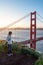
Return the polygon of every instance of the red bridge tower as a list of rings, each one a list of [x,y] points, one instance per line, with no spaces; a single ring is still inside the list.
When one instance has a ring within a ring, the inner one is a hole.
[[[36,10],[35,12],[31,12],[31,16],[30,23],[30,47],[36,49]],[[33,43],[32,41],[33,39]]]

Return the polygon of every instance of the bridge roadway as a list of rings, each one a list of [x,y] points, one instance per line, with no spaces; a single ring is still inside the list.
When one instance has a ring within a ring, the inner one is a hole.
[[[33,44],[34,40],[29,41],[31,40],[26,40],[24,41],[18,42],[16,43],[25,44],[29,44],[31,41]],[[43,40],[43,37],[39,37],[41,38],[36,38],[35,42],[36,40],[36,42],[39,41]]]

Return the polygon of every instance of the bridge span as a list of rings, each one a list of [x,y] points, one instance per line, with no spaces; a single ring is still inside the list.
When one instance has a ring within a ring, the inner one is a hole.
[[[25,45],[23,44],[30,44],[32,42],[33,44],[34,40],[24,40],[26,41],[17,42],[17,43]],[[43,40],[43,37],[39,37],[41,38],[36,38],[35,42],[36,41],[37,42]]]

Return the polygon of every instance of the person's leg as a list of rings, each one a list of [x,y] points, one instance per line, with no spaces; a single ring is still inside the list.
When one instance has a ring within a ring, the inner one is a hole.
[[[10,50],[9,48],[11,54],[12,52],[12,44],[10,44]]]
[[[12,50],[12,44],[8,44],[8,54],[6,55],[10,56],[13,55]]]
[[[10,45],[8,43],[8,55],[10,52]]]

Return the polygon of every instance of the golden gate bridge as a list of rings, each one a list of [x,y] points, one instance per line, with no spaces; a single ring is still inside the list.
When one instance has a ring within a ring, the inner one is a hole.
[[[17,23],[26,18],[30,16],[30,40],[28,40],[22,41],[22,44],[30,44],[30,48],[36,49],[36,42],[42,40],[43,40],[43,37],[36,38],[36,19],[38,19],[42,24],[43,22],[43,21],[42,21],[38,18],[36,17],[36,13],[42,20],[43,18],[43,17],[39,15],[36,11],[29,13],[16,21],[15,21],[12,23],[11,23],[3,28],[2,29],[1,31],[6,29]],[[20,41],[19,43],[21,43]]]

